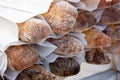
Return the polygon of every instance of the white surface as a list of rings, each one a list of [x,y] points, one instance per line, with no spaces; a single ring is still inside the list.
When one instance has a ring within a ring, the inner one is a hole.
[[[98,5],[100,1],[101,0],[91,0],[93,1],[89,0],[84,0],[84,2],[86,5],[86,10],[92,11],[96,9],[97,9]]]
[[[41,14],[47,12],[49,8],[51,3],[53,0],[0,0],[0,16],[1,16],[11,21],[18,23],[22,22],[36,15]]]
[[[115,69],[109,69],[109,70],[102,72],[96,74],[86,78],[82,79],[79,80],[117,80],[117,73]]]
[[[7,55],[4,53],[0,51],[0,74],[3,78],[4,73],[7,68]]]
[[[0,18],[0,38],[1,36],[0,41],[0,50],[3,51],[6,49],[7,45],[13,42],[19,41],[18,40],[18,28],[16,24],[5,19],[1,17]]]
[[[80,2],[80,0],[66,0],[74,3],[76,3]]]
[[[94,65],[83,62],[81,65],[81,69],[80,73],[74,76],[69,77],[64,80],[79,80],[84,78],[87,77],[91,76],[97,73],[105,71],[111,68],[112,68],[112,64],[104,65]]]
[[[91,0],[93,1],[89,0],[83,0],[79,2],[74,4],[75,7],[79,9],[84,9],[89,11],[93,11],[93,10],[97,9],[98,5],[100,1],[101,0]]]

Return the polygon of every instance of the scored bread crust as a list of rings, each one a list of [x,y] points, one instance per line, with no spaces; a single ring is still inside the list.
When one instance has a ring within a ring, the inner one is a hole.
[[[73,28],[74,23],[75,24],[78,13],[76,8],[74,7],[69,3],[65,1],[56,1],[52,3],[48,12],[43,14],[42,14],[45,18],[53,31],[54,32],[57,34],[66,34],[70,32]]]
[[[45,38],[50,35],[51,32],[50,31],[49,25],[44,21],[39,19],[31,18],[33,19],[29,19],[28,21],[21,23],[18,24],[19,30],[19,39],[26,42],[31,43],[36,43],[41,41]]]
[[[88,30],[82,33],[84,33],[85,34],[85,38],[87,42],[87,46],[86,44],[85,48],[100,48],[107,47],[111,46],[111,38],[106,35],[103,33],[95,29],[91,29],[89,30]]]
[[[91,12],[86,10],[78,9],[78,16],[75,24],[73,28],[73,31],[78,32],[82,32],[87,30],[93,27],[94,24],[95,26],[96,21],[97,21],[94,14]]]
[[[52,43],[56,46],[57,46],[57,48],[54,52],[58,54],[66,55],[70,54],[68,55],[72,54],[76,54],[80,52],[81,50],[82,52],[82,45],[79,40],[69,35],[66,35],[61,38],[57,39],[49,39],[48,41]]]
[[[6,51],[5,51],[8,57],[8,67],[9,67],[14,70],[18,71],[22,70],[31,66],[36,62],[38,61],[39,57],[38,52],[34,46],[29,44],[25,45],[13,46],[10,46],[9,49],[8,47]]]

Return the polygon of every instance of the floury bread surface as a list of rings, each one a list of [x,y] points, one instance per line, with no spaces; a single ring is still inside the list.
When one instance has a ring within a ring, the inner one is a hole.
[[[51,28],[53,31],[54,32],[57,34],[66,34],[70,32],[73,28],[74,25],[76,21],[76,19],[78,15],[77,9],[69,3],[66,1],[54,1],[51,5],[51,6],[48,12],[44,14],[41,14],[44,16],[48,23],[51,27]]]
[[[38,61],[39,57],[38,52],[34,46],[30,44],[28,44],[26,45],[12,46],[10,47],[5,51],[8,57],[8,67],[14,70],[18,71],[22,70],[31,66]]]
[[[32,18],[26,21],[27,22],[20,23],[18,24],[19,30],[19,39],[26,42],[31,43],[37,43],[41,41],[50,35],[51,33],[49,25],[47,24],[48,23],[43,20],[35,18]]]
[[[73,55],[81,52],[83,47],[82,48],[82,43],[76,38],[70,35],[66,35],[61,38],[57,39],[53,39],[51,38],[47,40],[52,43],[56,46],[57,46],[57,48],[54,52],[57,54],[66,55]]]

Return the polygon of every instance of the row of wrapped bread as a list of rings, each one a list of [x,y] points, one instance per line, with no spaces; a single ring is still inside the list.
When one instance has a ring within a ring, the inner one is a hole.
[[[112,54],[112,55],[120,53],[120,7],[119,0],[112,0],[111,2],[105,3],[106,0],[101,0],[99,4],[97,9],[93,11],[89,11],[82,9],[76,9],[76,7],[72,3],[62,0],[56,0],[54,1],[53,1],[47,13],[41,14],[34,17],[22,23],[17,23],[19,30],[19,40],[27,43],[29,44],[11,46],[6,49],[5,52],[7,54],[8,60],[8,67],[13,70],[17,71],[21,71],[21,73],[17,76],[16,80],[57,80],[57,76],[66,77],[78,74],[80,70],[80,66],[79,61],[78,61],[72,57],[58,57],[54,62],[50,63],[49,64],[49,68],[50,70],[45,69],[42,65],[38,64],[34,64],[41,60],[41,56],[40,56],[38,51],[35,46],[37,43],[41,43],[43,41],[47,41],[51,43],[57,47],[53,53],[64,56],[80,54],[81,51],[85,51],[85,57],[86,62],[93,64],[108,64],[111,62],[110,58],[107,54]],[[79,36],[78,37],[71,35],[71,33],[73,34],[77,33],[84,34],[87,45],[86,44],[83,48],[83,45],[78,38]],[[52,36],[61,36],[56,38]]]

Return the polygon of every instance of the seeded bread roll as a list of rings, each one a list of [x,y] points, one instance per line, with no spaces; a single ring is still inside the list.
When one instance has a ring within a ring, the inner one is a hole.
[[[57,48],[54,52],[58,54],[65,55],[70,55],[80,53],[78,52],[82,51],[82,45],[79,40],[69,35],[66,35],[61,38],[57,39],[51,39],[53,38],[47,40],[52,43],[56,46],[57,46]]]
[[[74,23],[75,24],[78,13],[76,8],[66,1],[61,1],[63,0],[59,1],[55,1],[52,3],[50,8],[48,12],[44,14],[41,14],[44,16],[48,23],[51,27],[53,31],[57,34],[66,34],[70,32],[73,28]]]
[[[86,52],[85,58],[88,63],[95,64],[109,64],[111,61],[109,57],[106,53],[105,54],[103,50],[102,52],[102,50],[98,48],[93,48],[95,49],[91,49],[91,50]]]
[[[116,25],[118,24],[114,25],[110,25],[107,27],[106,28],[103,32],[108,36],[111,37],[112,41],[120,40],[120,25]]]
[[[39,65],[34,65],[24,70],[17,76],[16,80],[57,80],[55,76],[54,74],[53,76],[53,74],[49,72],[44,68]]]
[[[24,45],[12,46],[10,47],[5,51],[8,57],[8,67],[9,67],[14,70],[18,71],[22,70],[31,66],[36,62],[38,61],[39,57],[38,53],[36,49],[33,45],[27,44],[28,45]]]
[[[50,31],[49,25],[44,21],[40,19],[33,18],[26,21],[27,22],[20,23],[18,24],[19,30],[19,39],[26,42],[31,43],[36,43],[41,41],[46,38],[46,37],[50,35],[51,32]]]
[[[64,58],[58,57],[60,58],[57,58],[54,62],[49,64],[50,68],[50,71],[56,75],[59,76],[66,77],[70,76],[75,75],[78,73],[79,73],[80,69],[80,65],[79,64],[75,59],[71,58]]]
[[[111,7],[106,9],[105,9],[100,20],[98,24],[105,25],[118,24],[120,23],[120,8]]]
[[[86,34],[85,35],[85,38],[87,42],[87,44],[86,48],[100,48],[107,47],[111,46],[111,38],[106,35],[103,33],[95,29],[92,29],[88,30],[82,33]]]
[[[78,9],[78,16],[76,22],[74,26],[73,31],[77,32],[81,32],[89,29],[93,27],[94,24],[95,26],[96,20],[95,15],[91,12],[86,10]]]

